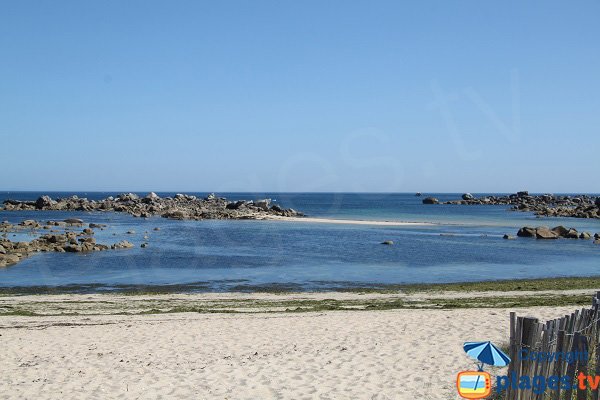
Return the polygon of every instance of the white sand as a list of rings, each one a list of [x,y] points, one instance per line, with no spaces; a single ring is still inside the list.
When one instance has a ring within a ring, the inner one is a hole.
[[[337,224],[360,225],[389,226],[422,226],[437,225],[430,222],[416,222],[398,221],[376,220],[359,220],[322,218],[308,217],[291,217],[269,216],[263,219],[281,221],[294,222],[317,223]]]
[[[0,397],[4,399],[152,399],[157,398],[204,399],[456,399],[454,379],[457,372],[473,366],[461,348],[463,341],[491,340],[500,345],[508,340],[508,309],[482,310],[445,310],[350,311],[306,313],[246,314],[178,314],[131,316],[0,317]],[[535,315],[543,319],[554,318],[572,311],[577,307],[517,309],[519,315]]]

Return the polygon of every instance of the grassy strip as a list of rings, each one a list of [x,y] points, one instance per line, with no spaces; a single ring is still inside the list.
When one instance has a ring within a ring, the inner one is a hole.
[[[100,301],[95,307],[78,309],[75,301],[69,304],[59,303],[55,308],[49,308],[43,303],[30,302],[19,304],[18,308],[9,306],[0,307],[0,316],[17,316],[88,315],[129,315],[162,314],[191,312],[196,313],[263,313],[286,312],[354,311],[409,309],[459,309],[482,308],[505,308],[547,306],[590,306],[590,295],[568,295],[554,294],[552,295],[497,297],[447,298],[438,298],[407,301],[403,299],[393,298],[386,299],[318,300],[299,299],[275,301],[249,300],[226,304],[217,301],[213,302],[192,302],[151,301],[108,305]]]
[[[529,291],[562,290],[593,289],[600,288],[600,277],[573,277],[569,278],[554,278],[534,279],[506,280],[475,282],[456,283],[440,284],[417,284],[404,286],[398,289],[408,293],[422,292],[441,291],[474,292],[499,291],[503,292],[510,291]]]

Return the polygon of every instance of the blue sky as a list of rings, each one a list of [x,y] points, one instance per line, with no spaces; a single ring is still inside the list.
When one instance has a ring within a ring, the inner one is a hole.
[[[219,1],[85,1],[0,1],[0,190],[296,191],[472,192],[529,190],[544,192],[600,192],[600,41],[600,2],[514,1],[491,2],[469,1]]]

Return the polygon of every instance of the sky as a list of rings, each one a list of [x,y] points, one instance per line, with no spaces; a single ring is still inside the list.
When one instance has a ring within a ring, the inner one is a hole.
[[[600,2],[596,1],[297,1],[0,1],[0,190],[162,191],[439,192],[600,192]]]

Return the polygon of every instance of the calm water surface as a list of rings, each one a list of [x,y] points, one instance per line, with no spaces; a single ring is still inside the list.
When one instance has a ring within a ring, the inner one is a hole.
[[[16,223],[24,219],[55,220],[73,217],[110,226],[95,235],[98,242],[108,244],[127,239],[136,245],[135,249],[84,254],[47,253],[36,254],[13,267],[0,269],[0,287],[94,285],[94,290],[110,290],[125,285],[184,285],[191,290],[256,290],[270,285],[299,290],[317,290],[343,286],[371,286],[400,283],[473,281],[497,279],[600,275],[600,246],[584,240],[535,241],[530,239],[502,240],[502,234],[514,234],[523,225],[562,225],[592,232],[600,232],[600,221],[562,218],[540,219],[529,213],[509,212],[506,206],[471,206],[425,205],[413,194],[348,194],[218,193],[230,199],[272,198],[283,207],[298,209],[310,216],[331,218],[435,222],[433,226],[403,227],[280,222],[276,221],[176,221],[156,217],[143,219],[115,213],[55,212],[49,211],[15,212],[0,211],[0,219]],[[91,199],[100,199],[116,193],[48,193],[53,197],[65,197],[72,194]],[[35,199],[43,193],[16,193],[0,192],[0,198]],[[442,201],[459,198],[459,194],[433,194]],[[139,248],[146,230],[150,236],[148,248]],[[395,246],[380,245],[383,240],[394,240]],[[30,240],[25,233],[10,240]],[[136,235],[125,235],[127,230],[136,230]],[[158,193],[164,197],[174,193]]]

